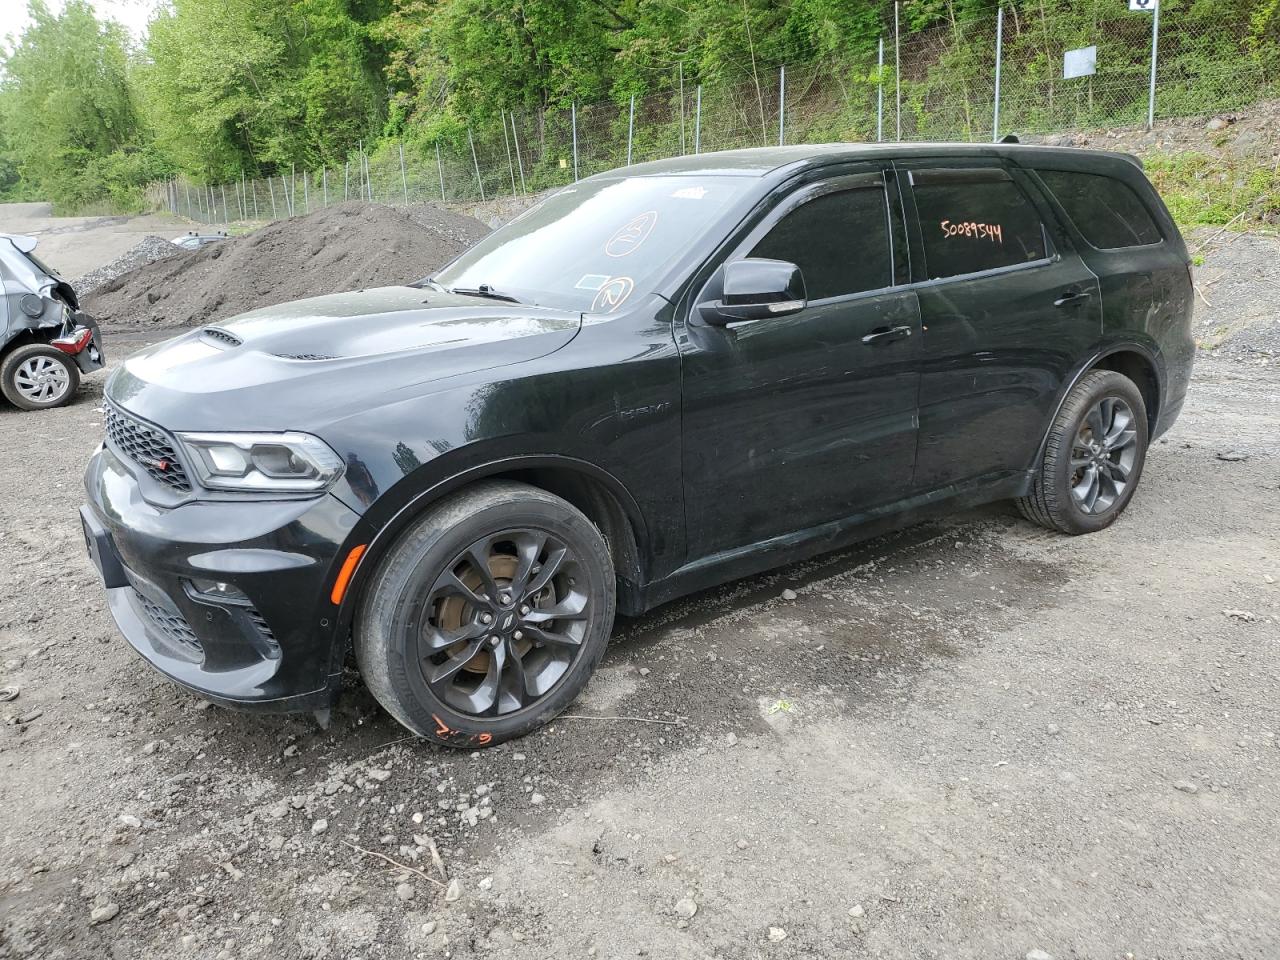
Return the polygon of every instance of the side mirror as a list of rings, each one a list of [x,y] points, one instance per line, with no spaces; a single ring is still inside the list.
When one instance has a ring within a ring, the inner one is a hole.
[[[715,327],[791,314],[802,310],[807,304],[806,289],[801,271],[795,264],[779,260],[750,258],[726,263],[723,268],[722,299],[699,304],[699,312],[705,322]]]

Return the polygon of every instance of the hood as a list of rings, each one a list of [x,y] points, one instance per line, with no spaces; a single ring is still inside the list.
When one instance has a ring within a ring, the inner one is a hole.
[[[110,380],[108,397],[139,415],[172,430],[252,430],[309,429],[353,411],[432,392],[434,382],[543,357],[569,343],[581,327],[580,313],[459,296],[404,285],[324,296],[258,309],[216,324],[207,325],[133,355]]]

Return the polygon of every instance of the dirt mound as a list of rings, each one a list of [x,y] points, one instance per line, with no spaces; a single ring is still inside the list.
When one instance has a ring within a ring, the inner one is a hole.
[[[174,256],[182,249],[170,241],[155,235],[147,235],[141,241],[117,258],[70,281],[78,296],[83,298],[125,274],[151,263]]]
[[[312,214],[273,223],[245,237],[234,238],[146,265],[111,280],[85,299],[84,308],[106,325],[183,327],[223,319],[259,307],[316,295],[417,280],[437,269],[489,231],[481,222],[437,207],[423,206],[404,211],[377,204],[347,202]]]
[[[1201,348],[1215,354],[1238,360],[1280,362],[1280,321],[1274,308],[1274,296],[1280,289],[1280,238],[1256,233],[1232,233],[1214,229],[1201,228],[1188,235],[1189,245],[1204,261],[1194,270],[1197,289],[1195,337]]]

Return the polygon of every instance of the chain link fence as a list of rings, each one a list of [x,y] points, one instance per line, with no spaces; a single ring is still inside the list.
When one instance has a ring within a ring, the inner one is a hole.
[[[989,141],[1007,133],[1036,135],[1144,123],[1150,110],[1156,118],[1189,117],[1232,110],[1280,92],[1280,42],[1256,36],[1245,13],[1233,15],[1230,0],[1197,14],[1200,5],[1170,1],[1160,15],[1153,100],[1151,95],[1154,13],[1130,11],[1122,0],[1093,0],[1067,4],[1044,2],[984,18],[949,20],[922,30],[911,30],[895,16],[879,43],[826,62],[757,71],[701,84],[687,80],[683,67],[657,92],[618,103],[577,104],[533,113],[500,111],[498,117],[475,121],[434,143],[385,141],[339,166],[278,172],[272,176],[214,185],[176,179],[150,188],[154,205],[203,224],[282,219],[353,198],[395,204],[438,202],[452,205],[534,194],[631,162],[777,143],[904,141]],[[1095,46],[1096,72],[1085,76],[1063,77],[1066,51]]]

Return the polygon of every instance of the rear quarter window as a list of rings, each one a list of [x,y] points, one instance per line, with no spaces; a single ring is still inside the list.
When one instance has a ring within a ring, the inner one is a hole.
[[[1147,208],[1132,188],[1123,182],[1104,175],[1066,171],[1038,170],[1039,177],[1056,197],[1075,227],[1092,246],[1102,249],[1114,249],[1160,243],[1162,237]]]
[[[913,189],[924,247],[927,276],[935,279],[1007,267],[1043,259],[1048,255],[1045,234],[1038,212],[1016,183],[995,171],[921,171],[913,174]]]

